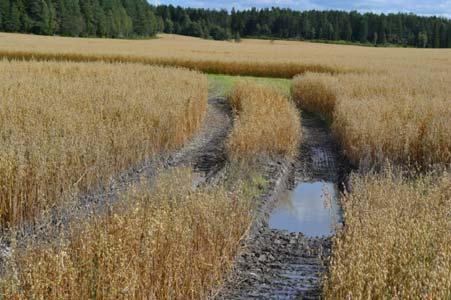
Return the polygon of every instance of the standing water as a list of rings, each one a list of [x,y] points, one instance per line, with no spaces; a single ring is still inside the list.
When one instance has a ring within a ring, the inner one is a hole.
[[[334,234],[335,230],[341,222],[339,207],[337,203],[337,189],[335,184],[328,182],[319,182],[309,183],[301,182],[292,190],[283,195],[279,202],[278,206],[273,211],[270,216],[269,223],[269,227],[273,229],[284,230],[291,232],[300,232],[307,236],[329,236]]]

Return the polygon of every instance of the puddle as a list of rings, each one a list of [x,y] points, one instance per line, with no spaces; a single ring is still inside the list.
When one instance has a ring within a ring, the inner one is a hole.
[[[341,223],[340,211],[336,200],[337,196],[337,189],[334,183],[327,182],[317,182],[313,183],[300,183],[293,189],[284,194],[279,200],[279,205],[272,211],[269,221],[269,227],[273,229],[284,230],[291,232],[300,232],[308,236],[329,236],[334,234],[335,230]]]
[[[205,174],[200,172],[193,172],[192,175],[192,187],[195,188],[199,187],[201,184],[205,182]]]

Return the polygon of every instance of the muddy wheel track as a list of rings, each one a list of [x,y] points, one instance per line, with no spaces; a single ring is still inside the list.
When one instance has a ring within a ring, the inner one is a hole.
[[[173,156],[169,161],[169,166],[188,166],[192,168],[194,172],[201,173],[207,181],[214,177],[225,166],[227,158],[225,151],[225,142],[232,125],[231,111],[225,98],[210,98],[207,113],[201,130],[199,134],[180,151]]]
[[[295,181],[328,181],[338,183],[344,179],[347,164],[340,147],[333,137],[326,123],[315,114],[303,111],[301,115],[302,117],[302,140],[295,170]]]
[[[249,236],[245,242],[245,249],[237,258],[235,270],[217,297],[219,299],[316,299],[320,297],[320,277],[326,269],[323,262],[330,252],[330,238],[307,238],[301,233],[290,233],[268,228],[268,217],[280,194],[296,182],[301,181],[326,180],[340,183],[345,165],[338,146],[334,141],[326,124],[313,114],[303,113],[302,118],[303,141],[300,146],[300,156],[294,161],[279,159],[264,160],[262,164],[265,170],[265,175],[270,184],[261,199]],[[73,220],[81,220],[92,214],[98,214],[110,204],[117,200],[119,194],[132,184],[139,182],[141,178],[153,179],[163,169],[183,166],[190,167],[200,175],[199,183],[209,183],[220,180],[222,172],[227,161],[225,151],[225,142],[232,126],[232,116],[226,100],[221,98],[213,98],[208,101],[207,114],[202,127],[198,134],[180,150],[172,154],[146,161],[129,169],[113,179],[108,187],[80,198],[76,205],[55,210],[51,222],[57,236],[58,230],[64,230],[66,224]],[[25,226],[21,231],[21,237],[32,236],[36,239],[50,241],[55,237],[48,232],[49,220],[41,225]],[[0,248],[2,255],[9,255],[7,239]]]
[[[85,195],[78,196],[75,202],[55,208],[45,217],[32,224],[25,224],[18,229],[15,237],[19,246],[22,240],[31,237],[35,240],[51,242],[56,239],[60,232],[72,221],[83,220],[94,214],[100,214],[105,213],[109,206],[118,200],[120,194],[133,184],[139,183],[144,178],[151,182],[161,170],[183,166],[192,167],[194,171],[202,173],[198,183],[213,181],[225,166],[226,158],[224,150],[226,138],[232,125],[231,111],[225,99],[221,98],[212,98],[208,100],[207,112],[201,128],[195,137],[179,150],[173,153],[165,154],[155,158],[146,160],[132,167],[111,179],[108,185]],[[0,235],[0,270],[5,256],[10,256],[10,240],[8,231],[2,231]]]
[[[330,253],[331,247],[331,237],[307,237],[301,233],[294,233],[268,228],[268,221],[270,213],[276,204],[281,191],[292,188],[298,182],[327,181],[339,184],[344,180],[347,169],[347,163],[338,144],[332,136],[327,124],[316,115],[311,113],[302,112],[302,138],[298,156],[294,162],[282,162],[272,171],[268,177],[273,180],[269,188],[269,192],[260,199],[262,203],[257,213],[256,219],[244,246],[244,251],[238,256],[234,271],[216,298],[221,299],[319,299],[321,295],[321,279],[327,268],[325,264]]]

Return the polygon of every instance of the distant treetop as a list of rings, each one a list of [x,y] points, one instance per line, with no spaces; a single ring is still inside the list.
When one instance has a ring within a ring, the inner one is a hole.
[[[188,8],[160,5],[155,8],[157,16],[163,19],[164,27],[164,32],[217,39],[231,39],[237,37],[250,37],[272,39],[314,40],[359,43],[367,45],[393,45],[438,48],[451,48],[451,20],[438,17],[424,17],[411,14],[398,13],[394,14],[382,14],[336,11],[297,11],[289,9],[274,8],[259,9],[253,8],[248,10],[238,11],[234,9],[230,12],[223,10],[215,10]]]
[[[46,35],[81,36],[124,38],[154,35],[159,30],[163,30],[158,25],[158,20],[154,13],[154,8],[150,6],[146,0],[0,0],[0,31],[30,33]]]
[[[126,38],[150,37],[159,32],[173,33],[218,40],[239,39],[243,37],[250,37],[270,39],[317,40],[344,43],[359,43],[367,45],[392,45],[437,48],[451,48],[451,20],[439,17],[425,17],[412,14],[382,14],[335,11],[299,11],[278,8],[256,9],[237,11],[215,10],[175,7],[171,5],[152,6],[145,0],[0,0],[0,31],[69,36]]]

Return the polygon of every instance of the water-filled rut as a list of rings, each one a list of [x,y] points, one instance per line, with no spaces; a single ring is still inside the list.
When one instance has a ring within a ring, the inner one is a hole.
[[[277,205],[271,213],[268,223],[270,229],[285,230],[291,232],[301,232],[307,236],[326,236],[333,235],[336,228],[341,224],[341,216],[339,206],[337,202],[337,189],[335,183],[319,181],[314,183],[306,182],[298,182],[295,187],[282,194],[279,198]]]
[[[264,193],[259,199],[256,215],[248,236],[244,242],[244,249],[237,257],[234,270],[216,297],[222,299],[313,299],[321,297],[320,280],[325,270],[324,261],[329,254],[331,245],[330,236],[333,232],[335,224],[339,224],[340,218],[339,205],[333,200],[343,176],[346,165],[338,145],[332,137],[327,125],[315,114],[302,113],[302,142],[299,147],[299,156],[292,160],[280,159],[270,159],[261,161],[268,184]],[[142,163],[127,170],[112,180],[109,186],[80,197],[73,205],[56,209],[51,218],[22,228],[17,236],[19,245],[21,239],[30,236],[43,241],[50,241],[55,238],[60,230],[64,230],[66,224],[74,220],[80,220],[94,213],[99,213],[111,203],[118,200],[118,195],[131,185],[140,181],[143,177],[151,180],[163,169],[185,166],[193,169],[196,175],[194,185],[207,184],[220,181],[227,161],[225,150],[225,142],[232,126],[232,116],[226,100],[222,98],[210,98],[204,123],[198,134],[180,150]],[[0,237],[0,265],[5,256],[10,256],[9,237],[5,234]],[[53,234],[49,234],[49,226],[56,230],[52,230]]]
[[[244,250],[238,255],[234,271],[216,298],[222,299],[317,299],[321,297],[321,279],[327,268],[325,264],[331,250],[331,237],[341,222],[341,213],[337,198],[338,191],[346,173],[347,164],[338,143],[334,139],[326,123],[315,114],[302,112],[302,137],[298,155],[293,162],[282,161],[273,165],[267,177],[272,178],[268,193],[260,198],[261,204],[248,238],[244,243]]]

